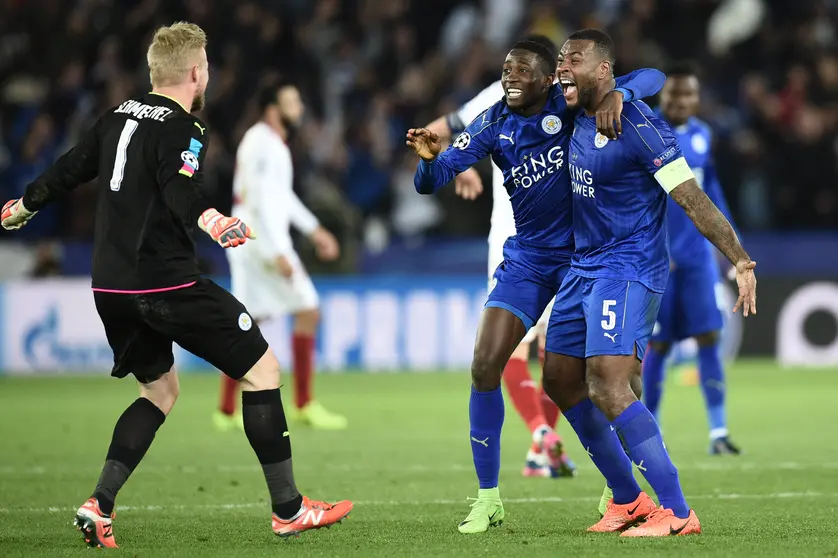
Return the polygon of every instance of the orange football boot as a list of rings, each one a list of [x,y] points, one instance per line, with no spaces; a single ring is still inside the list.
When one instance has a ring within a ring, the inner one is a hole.
[[[600,521],[587,529],[588,532],[615,532],[624,530],[633,525],[638,523],[655,511],[656,507],[654,502],[645,492],[641,492],[634,502],[627,504],[616,504],[613,499],[610,499],[607,505],[607,511]]]
[[[281,537],[299,536],[304,531],[326,527],[326,529],[346,518],[353,509],[353,502],[346,500],[333,504],[320,501],[314,501],[304,496],[300,512],[293,519],[287,520],[280,519],[276,514],[272,514],[272,527],[275,534]]]
[[[118,548],[113,535],[112,526],[112,521],[115,516],[115,512],[108,516],[102,513],[97,499],[91,496],[77,512],[74,523],[77,529],[82,532],[85,541],[90,547],[99,548]]]
[[[661,506],[650,513],[643,524],[622,533],[621,536],[628,537],[654,537],[677,536],[701,533],[701,525],[694,511],[690,510],[688,518],[682,519],[675,516],[672,510]]]

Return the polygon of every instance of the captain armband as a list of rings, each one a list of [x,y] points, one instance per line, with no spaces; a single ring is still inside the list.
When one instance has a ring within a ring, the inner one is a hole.
[[[683,156],[664,166],[655,173],[654,177],[666,193],[668,194],[679,185],[696,177]]]

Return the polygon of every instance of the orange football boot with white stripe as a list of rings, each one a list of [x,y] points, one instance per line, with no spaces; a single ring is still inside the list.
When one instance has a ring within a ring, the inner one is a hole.
[[[650,513],[644,523],[626,531],[621,534],[622,537],[654,537],[677,536],[695,534],[701,534],[701,525],[694,511],[690,510],[689,516],[685,519],[676,517],[672,510],[661,506]]]
[[[108,516],[102,513],[97,499],[91,496],[77,512],[74,523],[77,529],[82,532],[85,541],[90,547],[99,548],[118,548],[113,535],[112,526],[112,521],[115,516],[115,512]]]
[[[353,502],[346,500],[333,504],[320,501],[315,501],[303,496],[303,502],[299,513],[291,519],[287,520],[280,519],[276,514],[272,514],[272,527],[275,534],[281,537],[299,536],[303,531],[322,528],[328,528],[346,518],[353,509]]]
[[[644,492],[640,492],[635,501],[627,504],[616,504],[612,498],[608,503],[606,512],[601,520],[586,530],[589,532],[615,532],[624,530],[638,523],[654,512],[656,508],[654,501]]]

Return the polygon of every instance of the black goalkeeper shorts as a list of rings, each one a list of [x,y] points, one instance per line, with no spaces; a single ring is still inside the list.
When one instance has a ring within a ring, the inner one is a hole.
[[[194,285],[170,291],[147,294],[128,294],[94,291],[96,307],[104,326],[108,341],[114,353],[114,366],[111,374],[121,379],[131,373],[142,383],[154,382],[171,369],[174,363],[173,343],[205,360],[232,378],[241,379],[267,351],[268,345],[244,306],[230,293],[209,280],[199,279]]]

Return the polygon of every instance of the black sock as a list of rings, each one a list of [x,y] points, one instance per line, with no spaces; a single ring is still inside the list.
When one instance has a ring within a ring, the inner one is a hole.
[[[271,498],[273,512],[283,519],[290,519],[298,513],[302,504],[302,498],[294,483],[291,455],[291,447],[286,418],[279,389],[252,392],[242,391],[242,413],[245,433],[263,469]]]
[[[113,510],[116,495],[144,456],[153,441],[156,432],[166,418],[163,412],[148,399],[138,398],[125,410],[116,423],[104,466],[93,495],[98,500],[101,511],[109,516]]]

